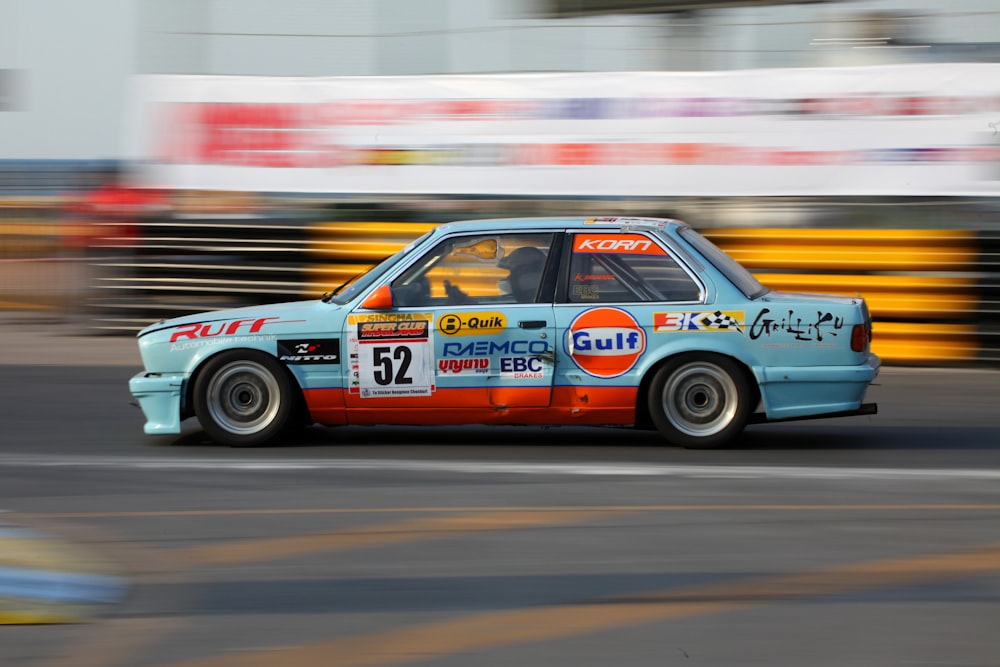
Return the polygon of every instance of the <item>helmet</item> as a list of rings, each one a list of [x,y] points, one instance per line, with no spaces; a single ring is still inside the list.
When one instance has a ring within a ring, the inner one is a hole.
[[[505,286],[519,303],[525,303],[534,301],[540,282],[546,259],[545,253],[540,249],[529,246],[524,246],[516,249],[498,262],[498,266],[509,270],[509,279],[500,282],[502,291],[506,291]]]
[[[510,254],[505,256],[499,261],[498,266],[513,271],[534,268],[534,270],[541,271],[547,258],[543,251],[535,247],[529,246],[524,246],[513,250]]]

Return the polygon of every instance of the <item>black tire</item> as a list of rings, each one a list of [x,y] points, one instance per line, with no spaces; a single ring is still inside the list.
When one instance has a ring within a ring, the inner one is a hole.
[[[695,355],[683,355],[671,360],[657,371],[650,386],[648,405],[651,418],[664,438],[672,444],[691,449],[707,449],[721,447],[730,443],[742,432],[757,401],[757,394],[745,370],[733,360],[718,354],[704,353]]]
[[[252,350],[232,350],[221,353],[207,361],[197,376],[193,391],[195,413],[205,432],[216,442],[236,447],[250,447],[264,445],[274,440],[286,429],[296,413],[297,403],[293,384],[283,366],[272,356]]]

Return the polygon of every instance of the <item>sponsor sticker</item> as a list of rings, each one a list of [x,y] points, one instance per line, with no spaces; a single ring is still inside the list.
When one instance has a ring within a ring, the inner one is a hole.
[[[180,325],[171,334],[170,343],[176,343],[182,340],[195,340],[222,336],[249,335],[257,334],[264,326],[281,323],[300,322],[305,320],[284,320],[279,316],[252,318],[211,322],[202,322]]]
[[[298,340],[277,340],[278,359],[286,364],[302,365],[313,364],[340,364],[340,339],[300,339]]]
[[[432,328],[430,319],[415,319],[378,315],[374,317],[359,317],[354,320],[354,329],[348,340],[351,358],[351,393],[356,393],[362,398],[383,398],[431,395],[435,389],[434,377]]]
[[[451,341],[443,343],[442,357],[462,357],[504,355],[541,355],[549,350],[548,342],[544,340],[507,340],[503,341],[482,340],[465,342]]]
[[[187,340],[171,344],[169,350],[173,352],[187,351],[204,347],[219,346],[217,345],[240,343],[257,343],[268,342],[276,340],[276,335],[271,334],[269,335],[235,336],[231,336],[220,338],[209,338],[194,340]]]
[[[579,368],[592,376],[603,378],[613,378],[624,374],[633,368],[645,349],[645,332],[632,315],[618,308],[603,307],[585,311],[576,317],[567,330],[564,341],[565,350]]]
[[[499,312],[472,312],[470,313],[447,313],[440,316],[437,321],[437,330],[444,335],[450,336],[492,335],[503,332],[508,324],[505,315]]]
[[[654,313],[653,320],[653,331],[657,333],[712,331],[733,331],[742,334],[745,320],[745,311],[716,311],[685,311]]]
[[[430,320],[433,316],[429,313],[353,313],[348,316],[348,325],[354,325],[365,322],[375,322],[398,321],[396,322],[419,320]]]
[[[438,370],[440,375],[484,375],[489,373],[490,365],[490,359],[487,357],[477,357],[473,358],[450,358],[438,360]]]
[[[577,234],[574,238],[574,253],[605,253],[655,255],[663,255],[667,253],[653,239],[641,234]]]
[[[363,342],[377,340],[413,340],[426,339],[428,335],[428,329],[429,321],[375,321],[358,323],[358,341]]]
[[[650,227],[664,228],[667,225],[663,219],[655,218],[629,217],[600,217],[585,220],[583,224],[609,224],[632,225],[640,225]]]
[[[798,313],[792,309],[779,313],[772,314],[770,308],[763,308],[754,318],[748,329],[749,340],[756,340],[762,337],[769,339],[773,337],[790,337],[796,341],[814,342],[818,346],[825,338],[837,337],[845,325],[844,318],[829,311],[815,310],[805,313]]]
[[[544,362],[540,356],[518,356],[514,357],[500,357],[500,377],[518,379],[540,379],[544,378]]]

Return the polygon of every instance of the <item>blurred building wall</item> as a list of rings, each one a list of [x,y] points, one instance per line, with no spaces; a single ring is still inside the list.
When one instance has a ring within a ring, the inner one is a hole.
[[[0,160],[96,160],[119,159],[122,148],[120,127],[127,84],[136,69],[136,3],[131,0],[0,0],[0,70],[6,70],[10,76],[0,78],[14,88],[8,110],[0,109]]]
[[[15,99],[0,109],[0,160],[23,159],[121,159],[125,91],[132,74],[157,73],[299,76],[558,71],[701,70],[948,60],[999,61],[1000,5],[994,0],[870,0],[719,9],[670,14],[633,14],[553,18],[542,0],[143,0],[0,0],[0,85],[15,89]]]

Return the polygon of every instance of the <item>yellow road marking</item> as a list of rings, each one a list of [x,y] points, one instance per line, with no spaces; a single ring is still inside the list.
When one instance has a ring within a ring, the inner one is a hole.
[[[200,564],[206,565],[264,561],[316,553],[385,545],[417,540],[429,540],[453,537],[471,533],[489,532],[579,522],[611,516],[619,513],[606,511],[512,512],[501,511],[453,516],[423,518],[377,525],[369,525],[329,532],[293,536],[243,540],[236,542],[193,547],[171,551],[173,557],[189,566]]]
[[[480,651],[502,646],[563,638],[637,624],[730,611],[762,603],[807,596],[829,595],[916,582],[939,580],[1000,571],[1000,542],[976,550],[880,560],[821,569],[785,576],[774,576],[674,590],[620,600],[479,614],[295,647],[185,661],[162,667],[273,667],[310,667],[319,664],[329,667],[362,667],[403,664],[465,652]]]

